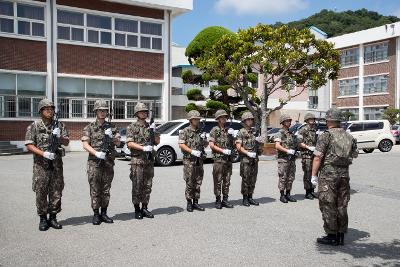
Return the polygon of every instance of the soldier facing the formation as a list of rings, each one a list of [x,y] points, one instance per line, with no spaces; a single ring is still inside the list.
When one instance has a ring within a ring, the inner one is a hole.
[[[343,119],[343,115],[339,109],[333,108],[327,111],[326,116],[328,130],[323,133],[318,139],[314,153],[312,173],[312,184],[318,185],[319,199],[319,204],[324,224],[324,229],[327,235],[321,238],[317,238],[317,242],[321,244],[332,245],[344,245],[344,235],[348,229],[348,221],[347,208],[350,198],[349,167],[353,159],[358,157],[357,141],[353,137],[342,128],[340,124]]]
[[[215,119],[219,124],[211,129],[209,140],[210,148],[212,149],[214,161],[213,168],[214,193],[216,197],[215,208],[220,209],[223,207],[229,208],[233,208],[228,199],[229,195],[230,180],[232,173],[232,162],[231,158],[233,147],[233,140],[234,130],[226,127],[226,123],[228,116],[227,112],[224,110],[218,110],[215,114]],[[221,203],[221,186],[222,187],[223,198]]]
[[[40,217],[39,228],[40,231],[46,231],[51,227],[55,229],[61,229],[62,225],[57,222],[56,216],[61,210],[61,199],[64,186],[63,167],[62,157],[65,153],[61,145],[67,146],[69,142],[68,132],[63,124],[59,122],[57,116],[54,119],[55,111],[55,107],[53,103],[47,99],[39,101],[38,110],[42,119],[36,121],[29,125],[26,132],[25,143],[28,150],[33,153],[33,175],[32,188],[36,195],[36,200],[37,212]],[[49,213],[49,218],[46,217]]]
[[[131,123],[127,128],[127,132],[126,141],[128,146],[131,150],[131,169],[130,178],[132,182],[132,200],[135,210],[135,219],[154,218],[154,215],[148,210],[148,206],[152,189],[152,185],[154,174],[154,145],[158,145],[160,141],[159,134],[155,131],[156,126],[153,121],[150,125],[146,120],[149,114],[149,110],[144,103],[139,102],[134,108],[134,114],[137,118],[137,121]],[[140,209],[140,202],[142,206]]]
[[[94,104],[94,111],[96,115],[96,120],[87,125],[83,130],[82,143],[84,149],[89,152],[87,167],[88,180],[90,187],[91,204],[94,214],[92,221],[93,225],[100,225],[101,222],[109,223],[113,223],[112,219],[108,217],[107,212],[108,204],[109,206],[111,184],[114,176],[114,162],[116,153],[115,146],[120,144],[120,136],[115,127],[110,121],[106,121],[107,114],[109,110],[107,102],[104,100],[97,100]],[[101,214],[98,212],[101,207]]]
[[[257,179],[258,171],[258,163],[259,159],[258,157],[262,152],[261,137],[256,137],[252,130],[252,128],[254,121],[254,117],[251,112],[247,111],[243,113],[241,120],[244,127],[240,129],[237,135],[236,142],[236,147],[240,155],[240,176],[242,177],[241,192],[243,196],[243,205],[246,206],[254,205],[258,206],[260,204],[253,199],[253,195]]]

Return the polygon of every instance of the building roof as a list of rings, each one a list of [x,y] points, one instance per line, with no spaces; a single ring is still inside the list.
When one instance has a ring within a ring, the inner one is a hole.
[[[394,38],[400,36],[400,22],[395,22],[397,23],[388,24],[381,26],[365,30],[347,34],[335,37],[329,38],[327,40],[334,43],[336,48],[340,49],[341,48],[349,47],[354,46],[361,44],[369,43],[387,39]]]
[[[152,8],[166,10],[170,10],[172,14],[170,14],[174,17],[190,11],[193,10],[193,0],[107,0],[105,1],[120,3],[128,5],[135,5],[139,6]]]

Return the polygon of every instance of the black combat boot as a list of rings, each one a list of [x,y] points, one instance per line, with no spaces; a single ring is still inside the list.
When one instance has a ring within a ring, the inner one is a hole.
[[[282,189],[280,192],[281,196],[280,197],[280,201],[283,203],[288,203],[288,202],[284,194],[284,192]]]
[[[314,198],[318,199],[318,193],[315,193],[314,190],[316,189],[313,189],[315,188],[311,189],[311,194],[312,194]]]
[[[113,220],[110,218],[109,217],[107,214],[107,208],[101,208],[101,221],[107,223],[113,223]]]
[[[215,208],[218,209],[222,209],[221,197],[219,196],[216,197]]]
[[[222,202],[222,206],[226,208],[233,208],[233,206],[228,200],[228,195],[224,195],[223,198]]]
[[[250,205],[248,197],[248,195],[243,195],[243,206],[249,207]]]
[[[93,209],[94,214],[92,220],[92,224],[95,225],[100,225],[101,223],[101,218],[99,213],[99,209]]]
[[[343,246],[344,244],[344,233],[339,232],[338,234],[337,232],[337,245],[339,245]]]
[[[49,217],[48,225],[53,228],[56,229],[62,229],[62,225],[58,223],[56,218],[56,214],[50,214]]]
[[[308,199],[313,200],[314,198],[314,197],[311,192],[313,192],[309,189],[307,190],[306,191],[305,198]]]
[[[337,235],[335,234],[327,234],[329,235],[319,238],[317,238],[317,243],[325,245],[329,245],[336,246],[338,245],[337,240]]]
[[[198,204],[198,199],[193,199],[193,209],[201,211],[202,211],[206,210],[201,206]]]
[[[46,231],[50,228],[49,227],[47,220],[47,215],[42,215],[40,216],[39,229],[41,231]]]
[[[139,204],[134,204],[135,212],[135,219],[141,220],[142,218],[143,220],[143,216],[141,211],[140,206]]]
[[[255,201],[252,196],[254,195],[251,194],[249,195],[248,196],[248,201],[250,205],[252,205],[259,206],[259,202]]]
[[[143,217],[150,218],[154,218],[154,216],[148,209],[148,204],[146,203],[142,203],[142,213]]]
[[[193,207],[192,200],[191,199],[187,199],[187,211],[189,212],[193,212]]]
[[[286,193],[286,199],[290,202],[297,202],[297,200],[290,195],[290,190],[287,190]]]

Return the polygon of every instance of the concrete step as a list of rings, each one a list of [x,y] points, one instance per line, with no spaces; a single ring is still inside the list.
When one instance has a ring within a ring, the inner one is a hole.
[[[0,156],[10,155],[14,155],[21,154],[25,153],[23,149],[21,148],[19,148],[15,145],[10,144],[10,142],[4,141],[0,141]]]

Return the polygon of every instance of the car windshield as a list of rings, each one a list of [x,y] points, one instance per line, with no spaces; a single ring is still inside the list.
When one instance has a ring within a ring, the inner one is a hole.
[[[277,133],[280,129],[281,128],[279,128],[273,128],[271,129],[266,133],[271,134]]]
[[[160,134],[167,134],[169,133],[174,129],[180,124],[182,123],[180,122],[167,122],[163,124],[158,127],[157,130]]]
[[[392,128],[392,130],[398,130],[400,127],[399,125],[393,125]]]

